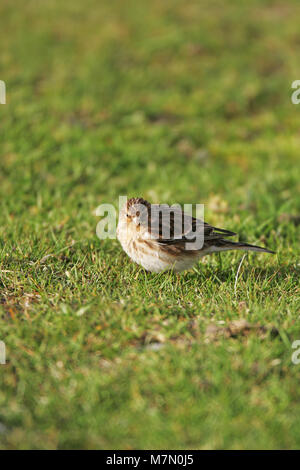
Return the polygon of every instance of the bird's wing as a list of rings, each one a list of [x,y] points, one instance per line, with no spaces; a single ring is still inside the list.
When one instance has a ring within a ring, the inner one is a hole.
[[[147,217],[142,220],[142,224],[154,240],[155,238],[160,244],[169,245],[179,245],[191,242],[201,233],[205,242],[207,242],[225,237],[237,235],[234,232],[214,227],[201,220],[187,214],[182,211],[180,207],[173,207],[163,204],[159,205],[153,204],[151,206],[151,217],[148,209],[147,213]]]

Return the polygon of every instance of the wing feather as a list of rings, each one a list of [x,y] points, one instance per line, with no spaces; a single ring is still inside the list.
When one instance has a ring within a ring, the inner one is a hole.
[[[171,207],[165,204],[151,204],[151,217],[149,208],[147,208],[146,217],[141,217],[141,223],[147,230],[153,239],[163,245],[185,244],[187,242],[192,242],[195,238],[197,233],[203,230],[204,242],[222,239],[222,238],[234,236],[237,234],[231,231],[215,227],[203,221],[183,212],[180,207]]]

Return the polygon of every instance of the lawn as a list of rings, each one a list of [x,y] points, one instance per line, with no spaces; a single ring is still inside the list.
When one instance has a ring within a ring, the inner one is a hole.
[[[6,345],[6,365],[0,365],[0,448],[5,449],[203,449],[300,448],[300,365],[292,363],[292,343],[300,338],[299,309],[299,191],[300,105],[291,104],[291,83],[299,78],[299,1],[159,0],[115,1],[2,0],[0,6],[0,79],[6,82],[6,104],[0,106],[0,338]],[[276,255],[251,253],[241,262],[243,252],[231,252],[208,257],[190,271],[177,276],[171,273],[151,274],[131,262],[115,239],[100,240],[96,235],[96,207],[103,203],[118,205],[119,195],[140,196],[154,203],[204,203],[207,222],[239,233],[240,239],[276,250]]]

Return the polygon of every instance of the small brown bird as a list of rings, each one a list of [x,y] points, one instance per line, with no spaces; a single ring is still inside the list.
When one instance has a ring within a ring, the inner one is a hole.
[[[240,242],[234,242],[226,239],[237,234],[233,232],[214,227],[202,221],[183,212],[180,208],[171,206],[152,204],[141,198],[130,198],[120,212],[117,230],[117,236],[124,250],[132,260],[141,265],[147,270],[153,272],[160,272],[171,269],[177,272],[189,269],[202,257],[211,253],[230,250],[244,250],[271,253],[275,253],[265,248]]]

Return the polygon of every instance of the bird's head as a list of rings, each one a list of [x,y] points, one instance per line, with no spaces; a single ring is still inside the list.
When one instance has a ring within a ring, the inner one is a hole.
[[[137,226],[140,226],[141,223],[146,224],[148,220],[150,214],[151,204],[143,198],[132,198],[127,201],[127,203],[124,208],[124,215],[126,218],[128,224],[133,223]]]
[[[150,218],[151,204],[142,198],[130,198],[127,202],[123,207],[120,212],[118,227],[117,231],[117,235],[119,239],[126,233],[126,237],[141,237],[142,233],[147,232],[147,227],[150,222]]]

